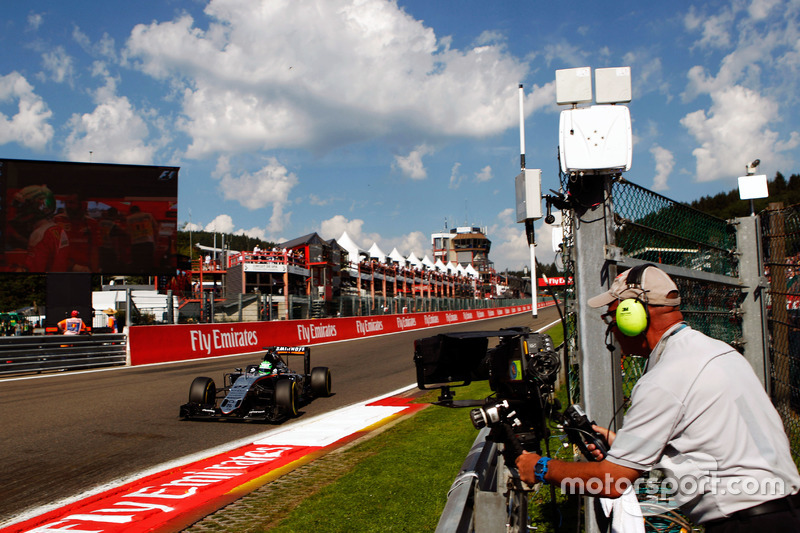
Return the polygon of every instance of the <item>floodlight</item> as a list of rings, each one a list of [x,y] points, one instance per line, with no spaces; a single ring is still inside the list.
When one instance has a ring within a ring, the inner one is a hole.
[[[739,177],[738,179],[740,199],[745,200],[769,197],[768,191],[767,176],[763,174],[761,175],[750,175]]]

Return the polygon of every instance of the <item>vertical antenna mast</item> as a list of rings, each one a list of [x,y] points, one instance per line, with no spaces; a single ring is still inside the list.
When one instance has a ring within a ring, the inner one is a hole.
[[[523,107],[524,99],[524,94],[523,85],[519,83],[519,102],[520,124],[520,160],[521,168],[523,171],[526,167],[525,160],[525,143],[524,120],[524,111]]]

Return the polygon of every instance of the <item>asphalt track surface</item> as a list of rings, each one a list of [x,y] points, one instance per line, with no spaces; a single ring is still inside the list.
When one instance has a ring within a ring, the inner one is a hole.
[[[178,407],[187,401],[189,386],[195,376],[209,376],[221,385],[223,373],[259,360],[258,354],[150,366],[125,367],[93,372],[65,372],[29,378],[0,380],[0,410],[3,414],[0,460],[4,473],[0,489],[0,524],[26,510],[54,503],[123,477],[221,445],[267,431],[272,425],[226,421],[183,421],[178,418]],[[413,340],[447,331],[492,330],[515,326],[527,326],[537,330],[558,319],[556,308],[541,309],[536,320],[528,313],[468,323],[315,346],[311,346],[311,366],[328,366],[332,374],[333,396],[320,398],[300,408],[300,418],[313,416],[376,397],[417,382],[413,362]]]

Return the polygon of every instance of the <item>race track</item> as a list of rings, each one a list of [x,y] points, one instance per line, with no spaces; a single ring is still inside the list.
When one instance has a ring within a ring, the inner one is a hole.
[[[104,371],[60,373],[30,378],[0,380],[0,407],[3,413],[3,439],[0,455],[6,474],[0,494],[0,524],[27,509],[53,503],[114,480],[220,445],[264,432],[272,426],[255,423],[182,421],[178,417],[178,407],[187,400],[189,385],[195,376],[208,376],[221,383],[223,373],[257,361],[259,356],[249,355],[153,366],[118,368]],[[413,360],[413,340],[446,331],[491,330],[515,326],[528,326],[535,330],[558,319],[557,311],[552,307],[540,310],[536,321],[528,313],[457,325],[316,346],[311,347],[311,365],[331,368],[334,396],[317,399],[301,409],[301,418],[316,415],[393,391],[416,382]]]

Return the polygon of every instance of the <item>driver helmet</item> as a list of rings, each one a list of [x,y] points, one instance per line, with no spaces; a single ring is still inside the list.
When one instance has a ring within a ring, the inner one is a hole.
[[[55,212],[56,204],[54,194],[44,185],[31,185],[22,189],[14,196],[12,204],[17,209],[17,217],[25,222],[34,222],[42,219],[51,217]]]
[[[77,317],[79,316],[79,312],[77,310],[73,310],[71,313],[71,317]]]
[[[260,363],[259,368],[259,373],[266,374],[270,374],[273,370],[273,366],[271,362],[267,361],[264,361]]]

